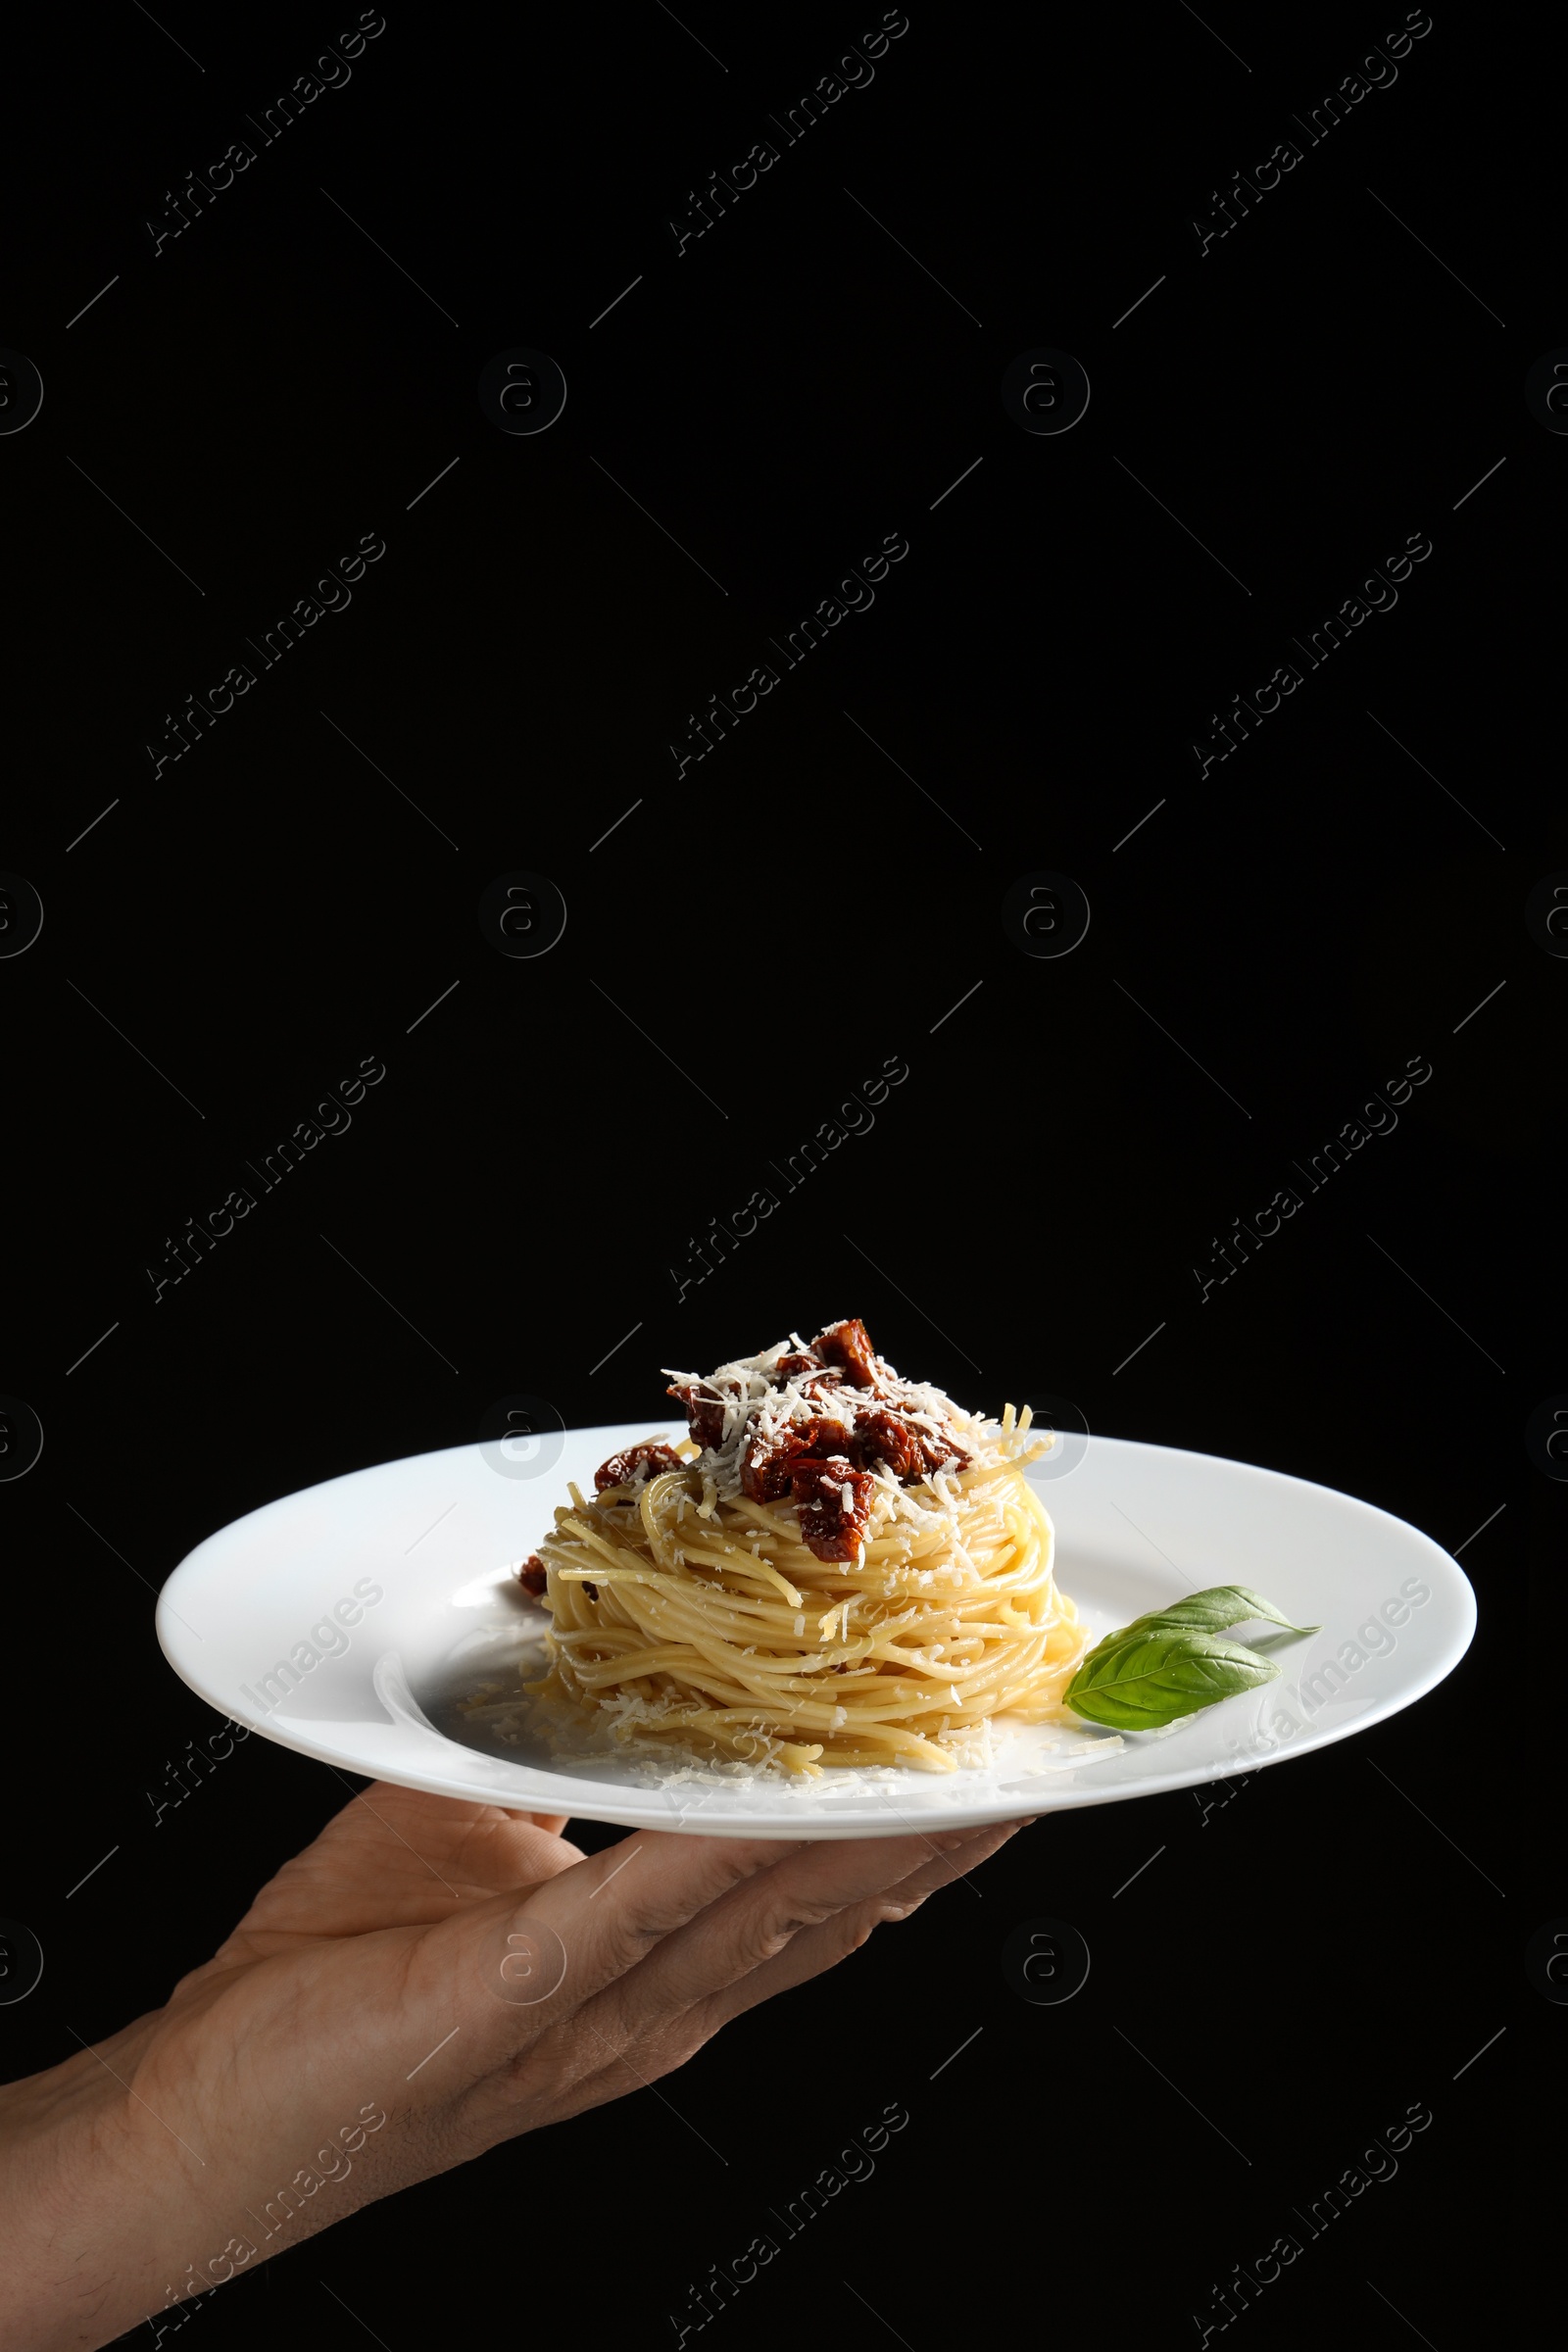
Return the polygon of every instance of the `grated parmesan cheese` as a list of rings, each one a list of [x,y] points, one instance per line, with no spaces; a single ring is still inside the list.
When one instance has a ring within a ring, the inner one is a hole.
[[[707,1376],[665,1368],[667,1380],[704,1389],[720,1402],[723,1415],[718,1446],[696,1456],[704,1482],[703,1516],[710,1516],[714,1500],[735,1501],[742,1494],[741,1471],[754,1440],[764,1446],[775,1445],[791,1424],[811,1420],[826,1410],[854,1418],[861,1392],[835,1383],[823,1388],[820,1365],[774,1386],[774,1369],[785,1354],[808,1354],[808,1345],[796,1332],[755,1357],[733,1359]],[[877,1354],[878,1405],[892,1407],[928,1438],[943,1444],[956,1436],[967,1450],[978,1446],[1004,1461],[1039,1442],[1011,1423],[983,1422],[962,1409],[935,1385],[906,1380]],[[931,1516],[908,1502],[907,1492],[886,1471],[876,1474],[889,1490],[893,1511],[919,1519]],[[951,1512],[957,1494],[939,1472],[933,1482]],[[852,1494],[846,1490],[842,1500],[850,1508]]]

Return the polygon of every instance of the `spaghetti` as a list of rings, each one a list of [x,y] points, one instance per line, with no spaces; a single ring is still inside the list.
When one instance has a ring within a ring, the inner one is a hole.
[[[591,1498],[576,1489],[519,1576],[551,1611],[549,1675],[530,1689],[592,1710],[619,1740],[808,1775],[833,1767],[903,1764],[947,1773],[992,1718],[1066,1719],[1061,1699],[1087,1644],[1073,1602],[1054,1587],[1053,1523],[1024,1472],[1051,1445],[1008,1405],[999,1423],[965,1415],[938,1390],[902,1381],[853,1322],[675,1384],[692,1430],[679,1451],[652,1441],[603,1464]]]

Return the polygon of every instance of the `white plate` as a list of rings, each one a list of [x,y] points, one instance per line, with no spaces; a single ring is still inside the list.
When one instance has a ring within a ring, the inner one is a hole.
[[[546,1624],[511,1573],[546,1530],[570,1478],[585,1488],[604,1457],[650,1433],[642,1423],[548,1436],[439,1451],[357,1472],[273,1502],[209,1537],[176,1569],[159,1597],[158,1635],[175,1671],[225,1716],[342,1769],[459,1798],[644,1827],[798,1838],[877,1835],[903,1824],[956,1826],[1187,1788],[1306,1753],[1389,1717],[1430,1690],[1463,1656],[1475,1625],[1474,1595],[1460,1566],[1424,1534],[1374,1507],[1309,1482],[1214,1457],[1111,1439],[1074,1440],[1035,1473],[1057,1529],[1056,1577],[1099,1635],[1200,1587],[1239,1582],[1264,1593],[1297,1624],[1321,1623],[1318,1636],[1250,1638],[1281,1666],[1281,1680],[1114,1747],[1097,1730],[1024,1729],[999,1744],[993,1762],[947,1775],[844,1769],[799,1785],[684,1777],[634,1758],[568,1762],[467,1729],[455,1702],[485,1680],[512,1684],[520,1655]]]

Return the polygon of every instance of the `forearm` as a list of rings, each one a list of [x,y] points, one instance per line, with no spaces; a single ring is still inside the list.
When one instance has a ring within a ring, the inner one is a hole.
[[[203,2293],[356,2209],[376,2191],[357,2171],[349,2146],[363,2149],[387,2117],[375,2101],[365,2114],[346,2108],[340,2132],[285,2125],[286,2157],[259,2112],[240,2146],[148,2085],[149,2098],[135,2088],[168,2018],[157,2013],[45,2073],[0,2088],[0,2210],[5,2216],[6,2261],[0,2268],[0,2352],[90,2352],[138,2325]],[[305,2161],[291,2142],[302,2135],[330,2142]]]
[[[0,2207],[6,2218],[7,2258],[0,2272],[0,2345],[11,2352],[76,2352],[104,2344],[164,2303],[162,2287],[149,2283],[163,2253],[156,2221],[164,2193],[157,2176],[137,2178],[127,2162],[134,2136],[125,2124],[128,2094],[115,2076],[129,2079],[154,2023],[145,2018],[102,2045],[103,2065],[85,2051],[49,2071],[0,2087]]]

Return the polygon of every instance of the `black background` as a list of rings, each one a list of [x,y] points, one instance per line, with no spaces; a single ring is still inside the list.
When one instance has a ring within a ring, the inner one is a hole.
[[[1192,2342],[1210,2291],[1418,2099],[1434,2125],[1243,2322],[1250,2342],[1456,2343],[1461,2310],[1501,2287],[1478,2216],[1501,2157],[1503,2069],[1560,2015],[1524,1987],[1524,1936],[1560,1902],[1510,1835],[1526,1754],[1522,1539],[1561,1498],[1525,1457],[1525,1416],[1564,1379],[1547,1312],[1509,1332],[1508,1287],[1544,1247],[1527,1176],[1562,1140],[1561,964],[1526,933],[1528,890],[1565,864],[1552,695],[1562,606],[1531,519],[1558,515],[1567,448],[1526,411],[1525,370],[1567,337],[1556,271],[1530,259],[1547,204],[1533,38],[1455,8],[1317,145],[1295,124],[1403,15],[916,10],[874,74],[790,147],[770,124],[880,16],[398,8],[338,88],[269,145],[248,125],[355,13],[55,17],[16,66],[3,167],[11,254],[0,338],[43,372],[41,415],[1,448],[12,786],[0,860],[42,894],[42,936],[1,970],[14,1266],[0,1383],[42,1416],[42,1460],[0,1495],[15,1621],[3,1910],[43,1939],[43,1984],[0,2016],[0,2059],[22,2074],[156,2003],[344,1797],[322,1768],[256,1739],[154,1828],[168,1765],[216,1727],[158,1652],[152,1592],[201,1537],[268,1499],[363,1464],[470,1440],[495,1397],[530,1390],[574,1425],[656,1413],[660,1364],[704,1365],[856,1311],[896,1363],[985,1406],[1047,1392],[1078,1402],[1093,1430],[1238,1456],[1360,1494],[1463,1551],[1482,1608],[1475,1647],[1441,1690],[1372,1734],[1232,1788],[1054,1818],[840,1973],[740,2023],[656,2097],[647,2092],[360,2214],[227,2289],[198,2324],[235,2343],[360,2332],[402,2352],[420,2298],[465,2332],[499,2325],[674,2342],[668,2315],[892,2099],[910,2125],[714,2327],[771,2346],[819,2329],[930,2347],[1015,2300],[1031,2325]],[[155,1304],[167,1247],[367,1055],[387,1073],[333,1139]],[[1194,1270],[1412,1056],[1434,1073],[1382,1137],[1205,1301]],[[687,1248],[891,1055],[910,1069],[876,1120],[696,1288]],[[1234,756],[1200,775],[1193,742],[1417,532],[1433,554]],[[909,554],[708,759],[678,776],[670,745],[891,532]],[[228,715],[154,775],[175,714],[369,532],[387,553]],[[1078,1926],[1094,1969],[1068,2007],[1028,2008],[1002,1978],[1006,1936],[1042,1914]],[[519,344],[556,357],[569,399],[546,435],[503,436],[475,399],[484,362]],[[555,879],[570,919],[548,956],[505,959],[479,934],[480,892],[518,867]],[[1094,920],[1070,957],[1025,957],[1000,921],[1007,886],[1043,866],[1080,882]],[[1070,434],[1026,435],[1002,408],[1004,368],[1037,345],[1077,355],[1093,399]],[[1203,255],[1190,220],[1288,136],[1303,160]],[[171,190],[244,136],[257,161],[154,256]],[[779,162],[677,255],[691,194],[766,136]]]

